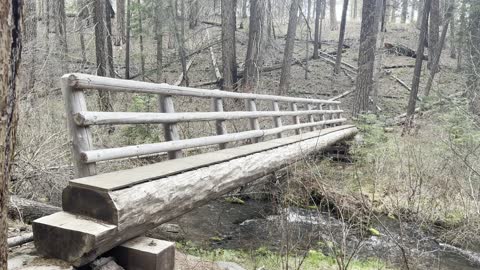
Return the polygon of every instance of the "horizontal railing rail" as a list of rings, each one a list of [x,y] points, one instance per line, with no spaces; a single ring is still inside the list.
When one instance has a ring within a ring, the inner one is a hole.
[[[157,154],[167,152],[170,159],[183,157],[182,151],[186,149],[216,145],[221,149],[226,148],[228,143],[249,140],[254,143],[267,136],[275,135],[280,139],[288,130],[300,134],[304,128],[313,131],[320,127],[339,125],[348,121],[340,115],[345,111],[340,109],[340,102],[327,100],[232,92],[217,90],[210,90],[109,78],[83,74],[68,74],[62,77],[62,90],[64,95],[67,118],[72,141],[75,166],[79,177],[95,175],[97,162]],[[124,146],[102,149],[94,149],[90,126],[97,125],[131,125],[134,124],[163,124],[164,128],[165,142]],[[118,92],[152,94],[160,96],[160,112],[113,112],[91,111],[87,109],[84,91],[89,89]],[[187,122],[200,122],[202,121],[215,121],[216,135],[203,137],[180,139],[176,123]],[[213,112],[175,112],[173,96],[181,96],[211,99],[213,104]],[[248,119],[250,130],[232,133],[228,133],[225,121]],[[223,105],[224,99],[245,100],[247,111],[224,111]],[[271,101],[271,110],[257,110],[257,101]],[[267,118],[272,118],[273,128],[262,128],[258,119]],[[284,125],[283,117],[291,117],[291,124]],[[280,102],[288,105],[289,110],[285,111],[281,110]],[[308,120],[302,123],[302,119]]]

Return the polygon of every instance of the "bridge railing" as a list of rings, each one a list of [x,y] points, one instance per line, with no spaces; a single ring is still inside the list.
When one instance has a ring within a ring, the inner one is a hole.
[[[78,177],[96,175],[96,162],[168,152],[169,158],[180,158],[184,149],[193,148],[218,144],[221,149],[226,148],[227,143],[251,139],[254,143],[265,136],[274,135],[280,138],[287,131],[295,130],[296,134],[300,134],[302,129],[308,129],[312,131],[319,127],[323,127],[341,124],[347,120],[341,116],[340,102],[336,101],[269,95],[265,95],[201,89],[109,78],[83,74],[68,74],[62,77],[62,87],[67,115],[67,120],[73,143],[73,153]],[[90,125],[120,125],[122,124],[164,124],[165,142],[125,146],[105,149],[93,149]],[[161,112],[109,112],[87,111],[84,89],[95,89],[99,91],[104,91],[151,94],[160,95]],[[216,121],[216,136],[180,139],[177,128],[178,122]],[[208,112],[175,112],[172,96],[185,96],[212,99],[214,111]],[[249,130],[232,133],[228,133],[225,120],[249,119]],[[246,101],[248,111],[224,111],[224,102],[226,98]],[[272,118],[274,128],[261,129],[258,118]],[[257,101],[268,101],[272,102],[270,111],[257,111]],[[293,124],[282,125],[282,117],[292,117]],[[289,104],[290,111],[281,111],[279,103],[285,103]],[[307,110],[299,110],[298,104],[302,104]],[[307,117],[307,122],[301,123],[301,116]]]

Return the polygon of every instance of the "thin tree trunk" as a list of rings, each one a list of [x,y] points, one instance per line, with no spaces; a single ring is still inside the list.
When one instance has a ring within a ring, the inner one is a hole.
[[[431,68],[429,76],[425,90],[425,96],[429,96],[432,86],[435,75],[437,73],[440,59],[441,55],[445,42],[447,33],[451,18],[452,18],[453,7],[452,5],[449,12],[448,10],[445,16],[445,20],[442,31],[441,36],[436,49],[437,53],[435,54],[435,58],[432,64],[432,68]]]
[[[82,64],[85,64],[87,61],[86,51],[85,40],[84,32],[86,16],[86,7],[83,0],[78,0],[76,1],[78,13],[78,18],[80,26],[79,31],[80,46],[81,50],[82,60]]]
[[[107,56],[108,74],[109,77],[114,78],[115,76],[114,66],[114,62],[112,38],[112,26],[111,19],[113,10],[111,6],[109,1],[107,1],[106,10],[106,14],[105,19],[107,32],[106,39]]]
[[[422,68],[423,57],[416,57],[416,60],[412,84],[407,111],[406,122],[404,131],[408,131],[412,127],[413,123],[413,119],[415,111],[418,94],[420,79]],[[430,11],[432,0],[425,0],[423,8],[422,21],[419,37],[418,45],[417,50],[417,55],[422,56],[425,48],[424,44],[428,30],[428,23]]]
[[[330,10],[330,30],[332,30],[333,31],[338,29],[338,23],[336,15],[336,0],[329,0]]]
[[[390,21],[393,23],[396,23],[397,16],[397,12],[399,5],[399,1],[401,0],[392,0],[391,9]]]
[[[467,31],[466,14],[466,0],[463,0],[461,5],[460,14],[460,25],[458,34],[457,55],[457,69],[456,67],[457,72],[462,70],[463,66],[462,59],[463,61],[463,54],[465,38],[465,31]]]
[[[145,81],[145,56],[144,52],[143,35],[143,20],[142,15],[143,17],[142,11],[141,0],[137,0],[138,10],[138,17],[139,37],[140,52],[141,70],[141,74],[142,81]]]
[[[0,154],[0,270],[8,270],[8,248],[7,244],[8,232],[7,214],[8,210],[8,196],[9,190],[8,186],[11,179],[11,171],[15,149],[17,125],[17,95],[16,91],[17,75],[20,66],[22,46],[21,41],[21,36],[23,9],[22,0],[0,0],[0,64],[0,98],[1,102],[0,109],[0,140],[2,147]]]
[[[470,109],[475,115],[480,116],[480,73],[479,75],[480,66],[480,2],[476,0],[470,0],[469,18],[468,33],[468,53],[470,57],[468,59],[467,86],[467,93],[468,93]]]
[[[385,22],[390,22],[390,19],[392,11],[392,0],[386,0],[385,18]]]
[[[157,0],[156,4],[155,23],[155,27],[156,49],[156,79],[158,83],[162,83],[162,76],[163,54],[163,45],[162,24],[162,2],[161,0]]]
[[[421,27],[423,13],[423,9],[425,1],[426,0],[418,0],[418,4],[417,9],[418,9],[417,14],[417,16],[416,26],[419,30]]]
[[[58,41],[60,50],[60,59],[62,68],[62,72],[65,73],[68,71],[68,67],[67,63],[66,58],[68,51],[66,31],[66,23],[65,4],[65,0],[59,0],[55,2],[54,8],[55,20],[56,37]]]
[[[237,80],[236,48],[236,10],[236,0],[222,0],[221,3],[222,27],[222,51],[223,73],[223,89],[225,90],[232,91],[235,87]]]
[[[358,71],[356,81],[355,99],[353,103],[353,115],[356,116],[360,114],[368,112],[369,98],[373,85],[373,76],[375,60],[376,45],[377,41],[379,16],[377,14],[377,7],[382,4],[381,0],[364,0],[362,10],[362,20],[360,38],[360,44],[358,62]]]
[[[306,45],[305,54],[305,78],[306,80],[308,79],[308,75],[309,53],[309,46],[311,34],[309,30],[310,13],[311,9],[311,0],[308,0],[307,9],[306,28],[307,28],[306,35],[306,40],[305,47]]]
[[[320,28],[320,24],[322,9],[323,1],[325,0],[316,0],[315,17],[314,40],[313,58],[318,60],[319,56],[319,50],[321,47],[320,33],[321,29]]]
[[[261,67],[261,63],[257,63],[261,54],[262,44],[263,38],[262,29],[264,24],[265,8],[265,0],[251,0],[250,3],[249,36],[246,58],[245,63],[245,67],[243,79],[243,92],[252,93],[254,92],[258,75],[259,75],[259,68]]]
[[[401,23],[404,24],[405,24],[407,19],[408,9],[409,1],[407,0],[402,0],[402,6],[401,19]]]
[[[373,107],[376,114],[378,114],[379,110],[378,108],[379,98],[380,76],[382,72],[383,68],[384,47],[383,46],[385,40],[386,24],[385,15],[386,17],[386,0],[381,0],[382,6],[378,8],[379,19],[380,25],[380,33],[379,42],[380,46],[377,50],[377,54],[375,64],[375,69],[373,77],[374,78],[373,93],[373,98],[372,96],[373,103]]]
[[[344,0],[342,12],[342,16],[340,28],[339,38],[336,57],[336,63],[334,69],[334,73],[337,74],[340,72],[341,68],[342,53],[344,41],[346,24],[348,6],[349,2],[349,0]]]
[[[131,28],[130,24],[131,18],[131,0],[127,0],[127,4],[126,8],[127,12],[126,25],[126,41],[125,39],[126,44],[125,53],[125,77],[126,79],[130,79],[130,34]]]
[[[294,48],[294,44],[295,38],[298,19],[298,14],[299,0],[292,0],[291,3],[289,13],[289,20],[287,33],[286,42],[284,53],[283,63],[280,80],[279,90],[279,94],[284,95],[288,92],[289,88],[290,80],[291,62]]]
[[[455,33],[456,31],[456,27],[455,12],[456,8],[455,8],[451,17],[450,30],[449,36],[450,48],[450,58],[455,59],[457,50],[456,47],[456,37]],[[455,7],[456,5],[454,0],[449,0],[449,5]],[[447,10],[447,14],[448,16],[448,12]]]
[[[190,29],[194,29],[198,24],[198,19],[199,5],[198,0],[190,0],[190,4],[189,21],[189,27]]]
[[[116,25],[117,35],[114,42],[116,46],[118,46],[125,43],[125,0],[116,0]]]
[[[430,18],[429,22],[428,43],[428,68],[430,69],[432,65],[435,58],[435,54],[439,53],[436,50],[439,39],[440,17],[440,13],[439,0],[432,0],[431,5],[429,18]]]
[[[410,20],[411,24],[413,24],[415,20],[415,12],[417,8],[418,0],[411,0],[412,6],[410,13]]]

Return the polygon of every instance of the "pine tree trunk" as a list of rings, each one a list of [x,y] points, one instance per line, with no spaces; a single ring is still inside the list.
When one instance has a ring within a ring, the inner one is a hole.
[[[397,16],[397,12],[399,5],[399,1],[401,0],[391,0],[392,2],[391,7],[391,11],[390,20],[392,23],[396,23]]]
[[[440,13],[439,0],[432,0],[431,5],[429,18],[430,18],[429,22],[428,41],[428,68],[430,69],[432,65],[435,58],[435,54],[439,53],[436,50],[439,39],[440,17]]]
[[[408,9],[409,1],[407,0],[402,0],[402,6],[401,19],[401,23],[404,24],[405,24],[407,19]]]
[[[143,17],[142,11],[141,0],[137,0],[138,10],[138,17],[139,37],[140,52],[141,70],[141,75],[142,81],[145,81],[145,56],[144,52],[143,33],[143,20],[142,15]]]
[[[57,0],[59,1],[54,1],[55,27],[56,36],[60,50],[59,55],[60,53],[60,59],[62,67],[62,73],[66,73],[68,69],[66,58],[68,51],[66,31],[66,23],[65,4],[65,0]]]
[[[372,90],[373,84],[373,76],[375,60],[376,45],[377,41],[379,16],[376,13],[382,0],[364,0],[362,10],[362,18],[360,38],[360,44],[358,62],[358,70],[356,84],[355,98],[353,104],[353,115],[356,116],[368,112],[369,104],[369,96]]]
[[[412,25],[415,21],[415,12],[417,8],[418,0],[411,0],[412,6],[410,13],[410,19]]]
[[[416,57],[416,60],[412,84],[407,111],[407,117],[405,126],[405,130],[409,130],[413,124],[413,119],[415,111],[418,94],[420,79],[422,68],[423,57]],[[424,52],[426,36],[428,31],[428,23],[431,6],[433,0],[424,0],[422,20],[418,42],[417,55],[421,56]]]
[[[283,64],[281,74],[279,89],[279,95],[284,95],[289,91],[291,64],[294,47],[295,38],[298,19],[298,14],[299,0],[292,0],[291,3],[289,13],[289,18],[285,49],[284,52]]]
[[[125,43],[125,0],[116,0],[116,9],[117,7],[116,14],[116,27],[117,35],[115,38],[115,46],[118,46]]]
[[[421,27],[423,13],[423,9],[425,0],[418,0],[417,13],[417,17],[416,26],[419,30]]]
[[[313,59],[318,59],[319,57],[319,50],[321,47],[320,24],[322,9],[322,7],[324,0],[316,0],[315,15],[315,20],[314,39]]]
[[[190,0],[190,4],[189,21],[189,27],[190,29],[194,29],[198,24],[198,19],[199,5],[198,0]]]
[[[109,1],[107,1],[106,9],[106,13],[105,20],[107,29],[106,42],[107,56],[108,76],[112,78],[115,78],[114,62],[112,36],[112,26],[111,19],[113,10],[111,6]]]
[[[349,2],[349,0],[344,0],[342,12],[342,16],[340,28],[339,39],[338,43],[336,59],[336,63],[334,69],[334,73],[337,74],[340,72],[341,66],[342,52],[344,40],[346,24],[348,6]]]
[[[338,23],[336,15],[336,0],[329,0],[330,10],[330,30],[332,30],[333,31],[338,29]]]
[[[463,67],[463,61],[462,63],[463,58],[465,37],[465,33],[467,29],[466,16],[466,0],[462,0],[460,11],[460,25],[458,34],[457,55],[457,69],[456,67],[457,72],[461,71]]]
[[[309,26],[310,18],[311,4],[311,0],[308,0],[307,3],[307,8],[306,27],[307,29],[306,34],[306,38],[305,47],[306,45],[305,52],[305,77],[306,81],[308,79],[308,75],[309,69],[308,70],[309,60],[309,44],[311,40],[311,35]]]
[[[480,2],[476,0],[470,0],[468,34],[468,53],[470,56],[468,59],[467,88],[470,106],[471,111],[478,116],[480,115],[480,75],[478,71],[480,67]]]
[[[358,15],[358,0],[354,0],[353,11],[353,19],[357,19]]]
[[[257,78],[261,65],[258,61],[261,54],[263,37],[262,31],[264,23],[265,9],[265,0],[251,0],[250,3],[249,36],[246,58],[245,63],[245,67],[243,79],[243,92],[253,93],[255,89]]]
[[[236,47],[236,0],[222,0],[221,3],[222,27],[222,51],[223,73],[223,89],[225,90],[232,91],[237,81]]]
[[[130,34],[131,28],[130,24],[131,18],[131,0],[127,0],[126,13],[127,11],[126,26],[126,38],[125,43],[126,41],[125,52],[125,79],[130,79]]]
[[[11,179],[11,170],[13,162],[16,141],[17,121],[17,95],[16,91],[17,79],[17,75],[20,64],[22,47],[21,42],[21,36],[23,9],[22,0],[0,0],[0,79],[0,120],[0,144],[3,148],[0,152],[0,270],[7,270],[8,248],[7,244],[8,232],[7,214],[8,210],[7,205],[9,201],[8,196],[9,190],[8,186]]]
[[[101,0],[95,0],[94,13],[95,37],[96,54],[97,72],[97,76],[107,76],[107,57],[105,39],[107,32],[105,20],[106,16],[106,2]],[[101,111],[111,111],[112,107],[108,93],[105,91],[98,91],[98,105]]]
[[[85,39],[84,33],[86,16],[87,13],[85,4],[83,0],[76,0],[77,9],[78,15],[77,19],[78,19],[80,25],[79,28],[79,34],[80,44],[82,59],[82,64],[85,64],[87,61]]]
[[[385,15],[385,22],[390,22],[390,19],[392,11],[392,0],[386,0]]]
[[[450,31],[449,35],[450,49],[450,58],[455,59],[457,50],[456,47],[456,34],[455,36],[456,30],[456,24],[455,15],[456,7],[453,12],[455,13],[451,16]],[[452,6],[454,7],[458,5],[456,5],[454,0],[449,0],[448,2],[450,6]]]

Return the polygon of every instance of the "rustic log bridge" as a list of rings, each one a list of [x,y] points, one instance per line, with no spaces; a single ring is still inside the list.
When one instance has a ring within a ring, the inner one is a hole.
[[[358,131],[353,125],[346,125],[338,101],[207,90],[161,84],[130,81],[79,74],[72,74],[63,76],[62,81],[70,133],[73,141],[73,155],[78,179],[72,180],[63,192],[62,211],[34,221],[33,226],[35,244],[39,253],[68,261],[77,266],[87,264],[100,255],[125,241],[143,234],[148,230],[183,214],[209,201],[319,150],[351,137]],[[104,149],[93,149],[90,126],[95,125],[143,124],[156,123],[165,125],[165,142],[126,146]],[[152,94],[163,96],[163,113],[113,112],[93,112],[87,110],[84,93],[88,89]],[[168,152],[170,160],[159,163],[131,169],[96,175],[96,162],[129,157],[133,157]],[[199,121],[215,121],[216,135],[206,137],[181,139],[172,129],[178,122],[195,122]],[[184,96],[212,99],[214,112],[201,112],[175,113],[173,96]],[[251,130],[228,133],[224,121],[248,118]],[[223,111],[224,98],[239,99],[247,102],[248,111]],[[182,150],[217,144],[221,150],[187,157],[183,157]],[[259,110],[256,105],[257,100],[272,102],[272,110],[265,111]],[[229,142],[248,141],[255,143],[227,149]],[[273,128],[260,126],[257,119],[269,117]],[[293,119],[290,124],[282,124],[282,116]],[[289,106],[290,110],[282,111],[279,103]],[[297,135],[285,136],[287,131],[294,131]],[[273,136],[277,139],[266,140]]]

